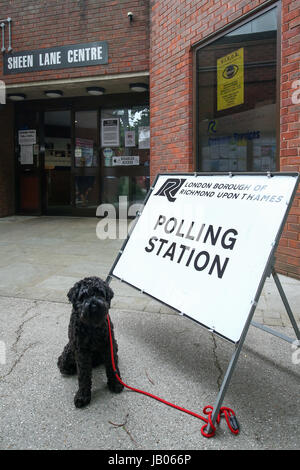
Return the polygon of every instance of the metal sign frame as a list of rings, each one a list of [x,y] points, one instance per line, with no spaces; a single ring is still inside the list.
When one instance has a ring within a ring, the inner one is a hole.
[[[258,172],[224,172],[216,173],[170,173],[158,174],[155,179],[143,203],[144,208],[153,191],[158,180],[161,175],[173,177],[184,176],[229,176],[230,178],[236,175],[241,175],[266,176],[270,178],[273,176],[291,176],[296,178],[295,186],[280,226],[278,232],[256,292],[255,298],[253,299],[250,311],[239,340],[234,344],[235,348],[225,374],[218,394],[216,400],[211,418],[212,424],[214,425],[218,415],[240,354],[250,326],[251,325],[261,329],[290,343],[294,342],[295,340],[270,328],[253,321],[253,316],[267,277],[272,275],[282,300],[298,341],[298,346],[300,346],[300,332],[296,321],[275,269],[275,253],[292,204],[300,181],[300,177],[299,173],[277,172],[272,173]],[[106,279],[107,284],[111,282],[113,277],[127,284],[150,297],[170,307],[182,315],[193,320],[199,324],[199,322],[190,317],[186,314],[183,314],[173,307],[154,297],[113,274],[113,272],[128,242],[136,224],[142,212],[137,212],[137,217],[114,262]],[[210,433],[212,430],[208,423],[206,432]],[[206,327],[204,327],[214,334],[215,332]],[[217,332],[218,336],[224,337]]]

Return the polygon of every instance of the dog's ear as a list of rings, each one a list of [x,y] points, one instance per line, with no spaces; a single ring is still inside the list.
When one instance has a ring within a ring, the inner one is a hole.
[[[77,282],[69,291],[67,295],[68,298],[71,303],[74,304],[75,301],[77,300],[80,289],[81,282]]]
[[[114,293],[113,291],[106,282],[105,284],[106,294],[106,299],[109,303],[110,306],[111,299],[114,297]]]

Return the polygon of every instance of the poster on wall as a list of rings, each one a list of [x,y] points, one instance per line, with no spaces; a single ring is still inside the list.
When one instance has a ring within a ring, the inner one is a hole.
[[[299,181],[299,174],[276,173],[271,176],[265,174],[203,174],[169,174],[159,175],[141,214],[136,223],[112,270],[112,275],[141,290],[234,343],[238,342],[248,318],[261,283],[269,271],[269,264],[280,236],[285,220]]]
[[[102,147],[118,147],[120,143],[119,134],[119,119],[117,118],[107,118],[101,120],[101,141]]]
[[[75,145],[75,166],[78,167],[89,167],[93,166],[94,147],[94,143],[93,140],[87,139],[76,138]]]
[[[125,131],[125,147],[135,147],[135,131]]]
[[[218,111],[234,107],[244,103],[244,48],[241,48],[217,59],[217,109]]]
[[[21,145],[32,145],[36,144],[36,130],[34,129],[28,129],[26,130],[19,130],[18,133],[18,144]]]
[[[21,165],[29,164],[33,164],[33,145],[21,145],[20,148],[20,161]]]

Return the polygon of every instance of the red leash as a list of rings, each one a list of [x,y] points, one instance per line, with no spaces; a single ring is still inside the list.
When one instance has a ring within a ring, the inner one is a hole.
[[[169,406],[193,416],[205,422],[204,426],[201,429],[201,434],[205,437],[209,438],[215,435],[216,428],[212,422],[211,417],[213,411],[213,407],[209,405],[204,407],[203,412],[208,417],[206,418],[194,412],[178,406],[169,402],[150,393],[130,386],[124,383],[117,373],[114,360],[113,347],[112,341],[111,326],[109,316],[107,314],[107,318],[109,330],[110,345],[112,364],[113,369],[118,381],[125,387],[133,391],[150,397]],[[233,410],[225,406],[221,407],[216,421],[218,425],[219,424],[222,414],[224,415],[228,426],[230,430],[233,434],[239,434],[239,428],[237,420],[235,414]],[[208,423],[211,429],[211,433],[206,433],[205,430]]]

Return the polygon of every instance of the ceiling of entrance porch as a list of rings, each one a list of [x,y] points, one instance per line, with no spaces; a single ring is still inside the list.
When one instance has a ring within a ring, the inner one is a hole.
[[[79,97],[90,96],[86,89],[89,87],[100,87],[105,89],[105,95],[109,94],[130,93],[131,91],[129,85],[134,82],[149,84],[149,72],[140,72],[138,73],[133,73],[92,77],[85,77],[70,79],[53,80],[13,84],[6,84],[6,90],[7,94],[12,94],[14,93],[26,95],[26,100],[51,99],[45,95],[45,91],[54,90],[62,90],[64,98],[73,97]]]

